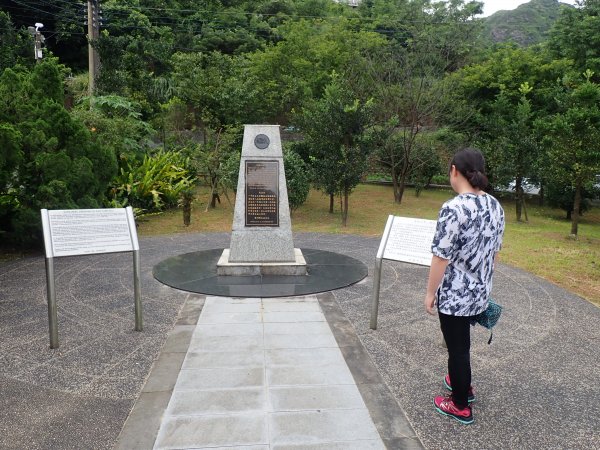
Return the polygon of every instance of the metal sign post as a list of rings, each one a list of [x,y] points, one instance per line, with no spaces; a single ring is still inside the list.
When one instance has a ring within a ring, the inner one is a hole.
[[[47,289],[48,312],[49,324],[50,348],[58,348],[59,344],[58,338],[57,319],[57,314],[56,299],[54,277],[54,258],[46,258],[46,267]]]
[[[137,232],[132,207],[127,207],[126,209],[127,218],[127,222],[132,244],[133,262],[134,290],[135,323],[135,331],[142,331],[143,329],[142,307],[141,298],[141,267],[138,238],[137,237]]]
[[[380,282],[383,256],[384,252],[389,236],[394,219],[394,215],[389,215],[375,260],[373,288],[373,297],[371,315],[370,328],[374,330],[377,328],[377,321],[379,305]]]
[[[430,220],[401,217],[390,215],[387,221],[377,254],[375,263],[370,328],[374,330],[377,329],[377,323],[382,265],[383,259],[399,261],[428,266],[432,263],[431,245],[436,227],[436,221]]]
[[[59,346],[54,264],[54,257],[94,254],[124,252],[133,252],[135,322],[135,330],[141,332],[143,328],[141,296],[141,279],[139,245],[132,208],[125,208],[73,210],[41,210],[46,259],[47,294],[49,324],[50,348],[55,349]]]
[[[135,331],[142,331],[143,329],[142,307],[141,298],[141,271],[140,267],[141,265],[140,260],[139,249],[133,251],[134,284],[134,294],[135,316]]]

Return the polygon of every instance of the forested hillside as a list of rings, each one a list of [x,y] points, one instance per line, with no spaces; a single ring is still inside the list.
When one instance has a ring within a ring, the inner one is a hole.
[[[482,34],[481,3],[456,0],[437,2],[426,0],[368,0],[356,8],[326,0],[94,0],[87,3],[93,13],[91,43],[101,65],[89,73],[86,14],[81,2],[68,0],[18,0],[0,2],[0,231],[3,244],[29,245],[40,241],[39,208],[134,207],[137,215],[158,212],[191,201],[198,182],[210,186],[213,207],[236,186],[243,123],[276,123],[291,137],[284,151],[289,162],[288,189],[296,207],[310,184],[328,195],[332,211],[335,198],[343,198],[342,221],[350,220],[348,196],[369,171],[387,174],[394,184],[393,202],[401,203],[407,182],[422,190],[433,178],[444,179],[449,155],[460,146],[477,145],[486,153],[492,189],[514,181],[520,220],[524,180],[542,185],[545,200],[572,212],[572,233],[577,234],[577,222],[593,192],[594,177],[600,172],[600,113],[598,3],[585,0],[580,8],[563,8],[546,43],[526,50],[504,45],[491,51],[479,38]],[[557,2],[536,0],[538,7]],[[36,39],[42,50],[33,55]]]
[[[484,35],[485,39],[493,43],[507,42],[511,41],[523,46],[527,46],[540,43],[547,40],[550,30],[559,16],[561,8],[570,6],[559,2],[559,0],[532,0],[527,3],[522,4],[513,10],[501,10],[485,19]]]

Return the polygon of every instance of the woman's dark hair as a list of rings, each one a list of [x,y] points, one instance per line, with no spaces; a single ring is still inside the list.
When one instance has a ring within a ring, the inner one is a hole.
[[[450,166],[454,165],[461,174],[465,177],[472,187],[484,190],[488,185],[488,179],[485,173],[485,162],[483,154],[478,150],[474,148],[465,148],[458,151],[453,157]]]

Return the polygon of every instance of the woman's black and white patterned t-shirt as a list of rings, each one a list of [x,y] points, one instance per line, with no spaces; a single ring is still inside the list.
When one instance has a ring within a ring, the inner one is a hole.
[[[500,204],[493,196],[486,194],[479,195],[471,193],[458,195],[444,204],[441,209],[432,246],[432,253],[441,258],[449,260],[442,282],[437,292],[438,311],[444,314],[459,316],[471,316],[481,313],[486,309],[492,286],[492,279],[495,253],[500,250],[505,225],[504,212]]]

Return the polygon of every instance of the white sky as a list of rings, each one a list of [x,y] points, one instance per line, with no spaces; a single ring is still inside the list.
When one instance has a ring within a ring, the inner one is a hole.
[[[479,0],[484,2],[484,16],[488,16],[500,10],[511,10],[515,8],[521,4],[529,2],[526,0]],[[562,3],[575,4],[574,0],[560,0]]]

